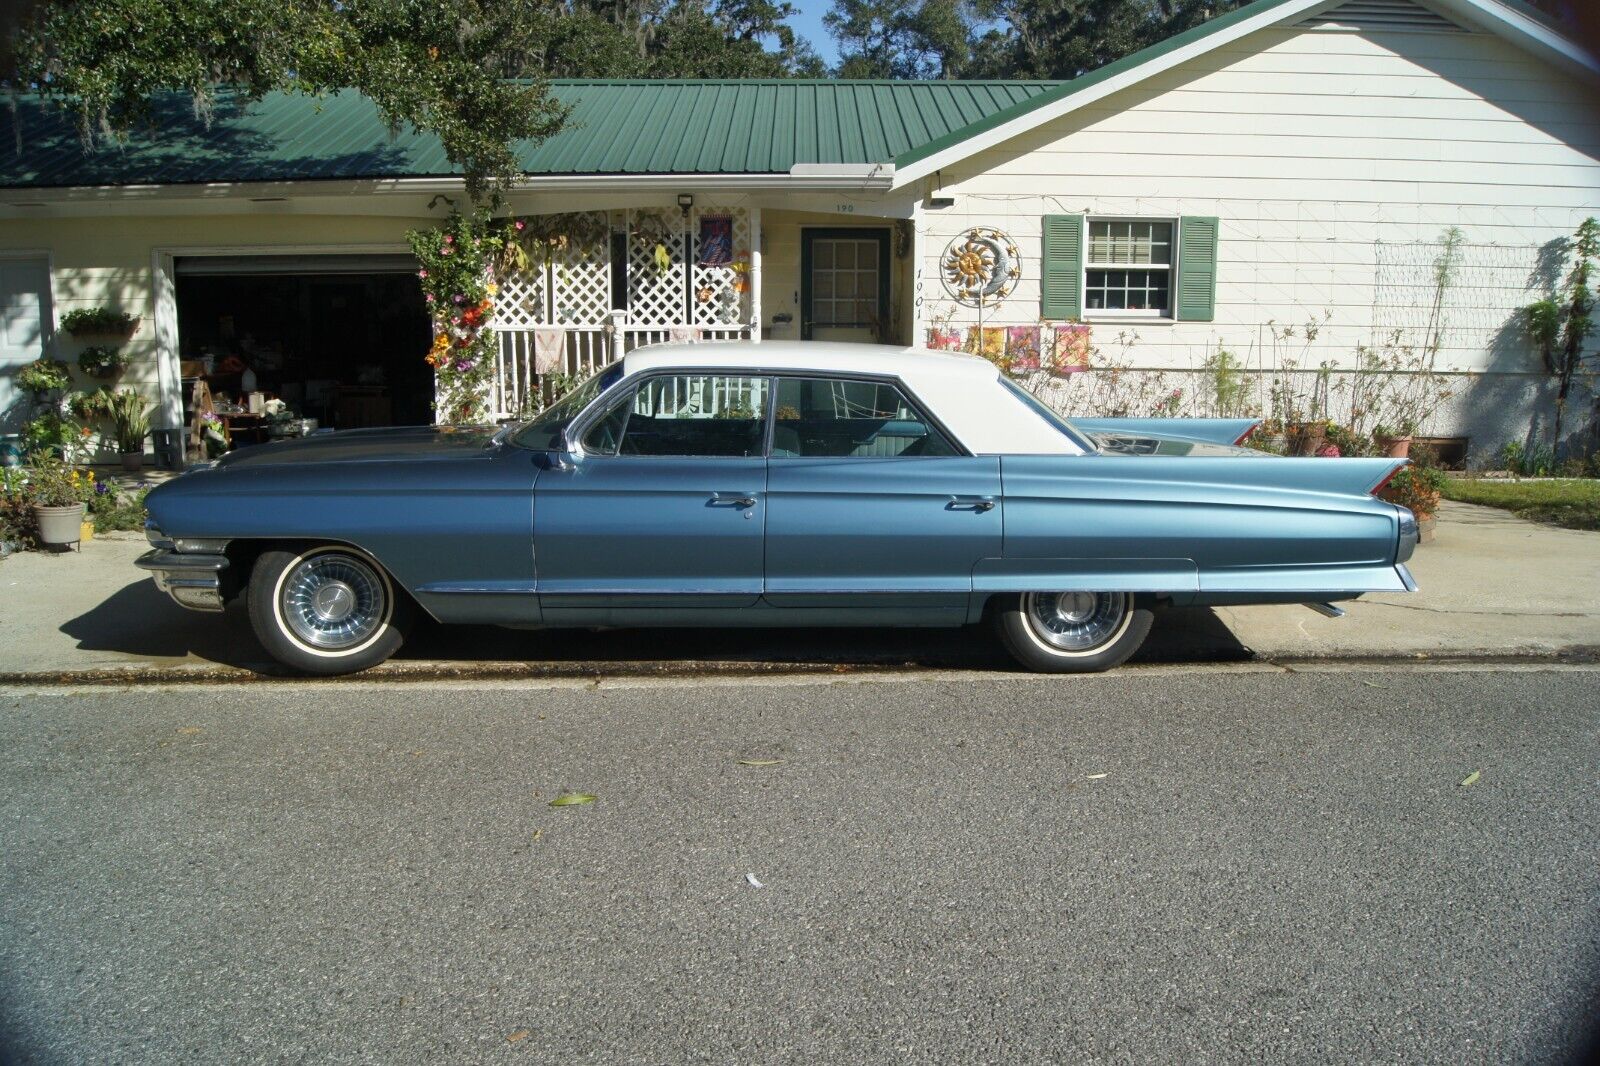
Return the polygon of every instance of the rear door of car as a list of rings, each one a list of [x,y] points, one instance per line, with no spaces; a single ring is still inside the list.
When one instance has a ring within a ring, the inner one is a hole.
[[[775,389],[771,455],[767,481],[765,600],[779,607],[919,607],[950,614],[967,609],[975,562],[1001,553],[1002,513],[999,458],[967,455],[896,381],[819,375],[778,377]]]
[[[619,392],[599,419],[581,427],[581,453],[539,475],[534,500],[535,567],[541,608],[547,621],[561,621],[563,610],[754,606],[762,593],[766,481],[765,439],[770,380],[763,376],[737,373],[684,372],[654,375]]]

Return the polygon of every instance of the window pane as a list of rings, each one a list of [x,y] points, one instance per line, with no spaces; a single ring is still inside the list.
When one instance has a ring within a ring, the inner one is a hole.
[[[870,457],[941,456],[958,454],[946,438],[921,416],[897,387],[886,384],[835,379],[809,379],[783,378],[778,384],[773,445],[774,457]]]
[[[767,378],[709,375],[674,375],[648,379],[636,392],[621,440],[620,455],[718,456],[761,456],[767,395]]]
[[[1124,310],[1154,312],[1164,314],[1169,311],[1170,279],[1169,271],[1162,269],[1136,270],[1091,270],[1086,271],[1085,300],[1087,310]]]
[[[1124,221],[1090,221],[1089,262],[1093,264],[1118,265],[1127,264],[1170,264],[1172,223],[1168,222]]]

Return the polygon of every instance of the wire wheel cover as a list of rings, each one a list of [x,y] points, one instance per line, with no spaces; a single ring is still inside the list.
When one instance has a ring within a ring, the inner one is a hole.
[[[370,566],[348,555],[330,553],[310,557],[298,562],[283,581],[280,600],[284,622],[300,642],[319,649],[336,651],[354,648],[368,642],[385,621],[388,604],[384,582]]]
[[[1024,596],[1023,609],[1029,628],[1042,643],[1064,652],[1082,653],[1096,650],[1111,642],[1125,630],[1129,614],[1129,597],[1124,593],[1077,592],[1029,593]]]

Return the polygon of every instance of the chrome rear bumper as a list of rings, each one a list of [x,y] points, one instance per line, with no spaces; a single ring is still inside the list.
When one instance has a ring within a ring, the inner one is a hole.
[[[202,554],[186,554],[157,547],[135,559],[135,565],[151,572],[157,587],[171,596],[180,606],[197,611],[222,611],[224,607],[221,573],[229,566],[229,560],[224,555]]]

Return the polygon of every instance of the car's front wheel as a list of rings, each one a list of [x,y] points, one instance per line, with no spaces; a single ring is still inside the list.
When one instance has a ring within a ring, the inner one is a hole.
[[[389,575],[369,557],[342,546],[322,546],[300,551],[266,551],[255,561],[248,589],[248,610],[257,637],[272,657],[299,673],[334,675],[360,671],[385,661],[400,648],[410,621],[410,601],[397,594]]]
[[[1132,593],[1028,592],[999,605],[993,616],[999,636],[1014,658],[1028,669],[1043,672],[1099,672],[1120,665],[1142,645],[1153,623],[1152,611],[1136,607]]]

